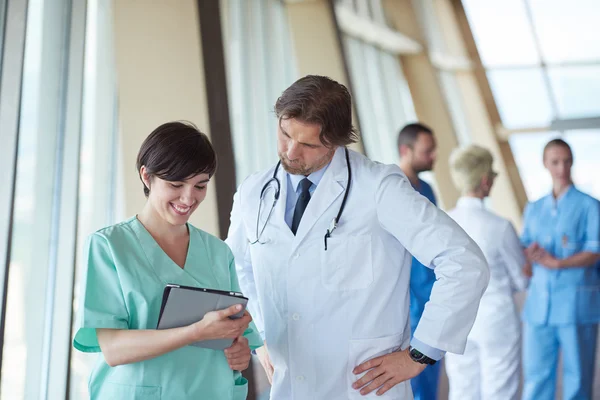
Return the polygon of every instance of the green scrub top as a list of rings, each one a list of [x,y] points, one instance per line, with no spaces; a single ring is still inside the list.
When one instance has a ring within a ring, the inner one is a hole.
[[[128,220],[96,232],[88,239],[85,260],[87,268],[78,329],[73,344],[76,349],[85,352],[101,352],[96,335],[96,328],[131,329],[156,329],[160,311],[163,289],[167,283],[235,291],[240,291],[233,256],[227,245],[219,239],[188,224],[189,242],[187,257],[183,269],[171,260],[135,216]],[[238,371],[231,370],[223,352],[191,346],[187,346],[150,360],[112,367],[100,356],[90,377],[89,386],[91,399],[193,399],[238,400],[247,398],[247,382]],[[253,350],[263,343],[252,323],[244,334]]]

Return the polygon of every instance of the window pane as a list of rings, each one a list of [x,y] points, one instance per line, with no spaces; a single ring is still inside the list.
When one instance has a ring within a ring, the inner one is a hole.
[[[561,118],[570,118],[600,116],[600,65],[596,66],[562,67],[549,68],[549,74],[553,92],[559,109],[559,114]],[[598,46],[600,49],[600,42]]]
[[[574,182],[579,189],[593,196],[600,200],[600,180],[597,175],[597,171],[600,171],[600,159],[597,154],[600,148],[600,129],[595,130],[588,130],[566,131],[564,138],[572,148],[574,155],[574,163],[572,173]]]
[[[80,316],[79,309],[86,267],[83,253],[87,237],[96,230],[120,220],[120,216],[116,216],[114,199],[116,186],[115,181],[117,160],[116,139],[116,72],[114,61],[112,13],[111,3],[97,0],[88,0],[87,5],[86,43],[84,59],[84,90],[82,100],[82,115],[81,148],[79,178],[79,201],[77,233],[77,260],[73,304],[72,336],[75,335]],[[98,353],[84,353],[72,348],[70,362],[69,399],[74,400],[89,399],[88,383],[93,366],[99,356]]]
[[[600,0],[530,0],[534,26],[538,35],[543,58],[549,62],[559,62],[583,60],[600,60],[600,44],[598,40],[598,22],[600,18]]]
[[[542,155],[543,149],[547,142],[559,136],[570,144],[574,155],[574,163],[572,171],[573,181],[579,189],[595,197],[600,199],[600,181],[597,177],[596,171],[600,170],[600,159],[597,155],[597,150],[600,146],[600,130],[579,130],[577,131],[568,131],[562,136],[556,132],[515,134],[511,135],[509,140],[518,169],[530,201],[535,200],[549,193],[551,189],[551,179],[549,173],[543,166]]]
[[[228,10],[222,16],[227,62],[228,94],[231,116],[233,145],[236,165],[236,175],[239,184],[250,174],[273,165],[277,162],[275,135],[277,131],[277,121],[272,110],[277,99],[285,88],[294,82],[296,75],[293,48],[284,4],[277,0],[259,0],[255,1],[235,0],[226,0],[224,9]]]
[[[439,76],[441,85],[450,114],[456,136],[460,145],[465,146],[472,143],[468,122],[468,119],[465,112],[464,106],[456,80],[456,74],[452,72],[439,71]]]
[[[558,132],[546,132],[544,133],[534,133],[514,134],[510,136],[509,141],[517,167],[529,200],[533,201],[549,193],[551,189],[551,178],[547,171],[544,167],[542,157],[543,149],[547,142],[555,138],[560,136]]]
[[[483,64],[490,67],[506,65],[534,65],[539,63],[539,56],[534,43],[531,27],[527,19],[525,7],[523,0],[505,0],[501,1],[493,0],[462,0]]]
[[[509,70],[494,70],[488,71],[488,79],[505,127],[510,128],[522,128],[548,125],[553,118],[549,95],[542,73],[541,69],[513,69]]]
[[[2,62],[4,43],[4,30],[5,18],[7,2],[5,1],[1,1],[0,4],[0,72],[2,69]]]
[[[396,146],[396,136],[400,128],[409,121],[413,121],[416,117],[409,89],[397,58],[374,46],[346,35],[344,41],[352,82],[353,93],[361,126],[361,135],[367,156],[373,160],[386,163],[398,163],[398,152]]]
[[[0,394],[1,399],[39,398],[40,384],[43,372],[42,359],[46,312],[46,297],[52,211],[57,129],[41,129],[44,109],[42,103],[47,105],[42,96],[43,87],[43,62],[47,62],[49,71],[45,71],[44,78],[57,79],[52,72],[52,62],[43,57],[44,46],[48,45],[43,36],[43,0],[31,0],[28,9],[22,92],[15,192],[14,222],[8,280],[5,332],[3,343],[2,376]]]

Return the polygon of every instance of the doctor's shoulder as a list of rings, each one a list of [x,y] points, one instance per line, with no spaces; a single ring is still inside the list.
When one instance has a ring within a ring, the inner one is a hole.
[[[408,181],[404,173],[397,164],[388,164],[377,161],[373,161],[364,155],[353,151],[351,151],[351,161],[353,165],[353,174],[356,169],[357,179],[363,179],[366,181],[370,181],[376,184],[376,185],[385,178],[391,175],[395,175],[404,180]]]

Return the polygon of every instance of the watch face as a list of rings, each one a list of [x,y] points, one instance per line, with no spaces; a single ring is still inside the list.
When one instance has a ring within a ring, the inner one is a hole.
[[[417,350],[413,348],[410,352],[411,358],[412,358],[416,361],[421,361],[424,356],[422,353]]]
[[[429,358],[419,351],[413,348],[411,348],[409,354],[412,359],[416,362],[420,362],[419,363],[432,365],[436,363],[436,361]]]

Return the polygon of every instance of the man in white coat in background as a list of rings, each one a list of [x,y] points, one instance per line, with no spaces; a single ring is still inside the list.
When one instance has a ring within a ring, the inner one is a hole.
[[[463,355],[447,354],[445,364],[450,386],[449,400],[517,400],[521,371],[521,328],[517,308],[513,298],[513,293],[526,290],[528,281],[522,271],[526,263],[524,252],[517,233],[510,222],[486,209],[483,201],[490,193],[496,174],[493,170],[493,156],[487,149],[473,145],[462,149],[455,150],[451,156],[450,165],[451,174],[456,186],[462,193],[456,207],[448,213],[471,237],[479,245],[487,259],[491,275],[489,284],[481,300],[477,317],[467,341],[467,345]]]
[[[462,353],[489,277],[487,264],[479,248],[454,221],[415,191],[398,166],[376,163],[345,147],[357,139],[352,123],[350,94],[343,85],[323,76],[305,76],[286,89],[276,103],[278,153],[280,162],[269,169],[252,175],[241,184],[235,196],[227,242],[233,251],[240,285],[244,294],[250,299],[248,307],[265,342],[264,350],[256,351],[272,383],[271,399],[322,400],[377,398],[405,400],[413,398],[409,380],[448,352]],[[411,254],[435,271],[437,280],[412,341],[409,320],[409,286]]]

